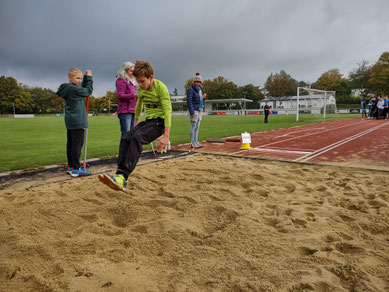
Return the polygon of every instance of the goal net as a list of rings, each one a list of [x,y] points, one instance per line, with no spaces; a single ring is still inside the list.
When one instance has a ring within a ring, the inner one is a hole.
[[[296,121],[299,121],[299,115],[305,113],[309,114],[313,114],[318,117],[323,114],[323,118],[326,118],[326,114],[332,114],[337,113],[336,102],[336,91],[327,91],[323,90],[313,89],[309,87],[297,87],[296,108]]]

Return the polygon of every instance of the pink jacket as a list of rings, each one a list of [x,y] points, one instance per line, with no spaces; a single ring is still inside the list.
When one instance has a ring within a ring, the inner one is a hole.
[[[133,96],[137,92],[137,88],[133,84],[122,78],[118,78],[116,81],[116,85],[118,101],[117,113],[119,114],[124,113],[134,113],[135,111],[135,107],[137,102],[137,98]]]

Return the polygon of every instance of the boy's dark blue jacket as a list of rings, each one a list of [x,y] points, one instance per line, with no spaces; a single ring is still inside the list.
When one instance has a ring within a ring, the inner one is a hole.
[[[187,91],[187,107],[189,111],[190,115],[194,115],[194,111],[198,111],[200,106],[200,97],[198,88],[193,84],[192,84],[190,88]]]
[[[88,122],[85,105],[84,98],[90,96],[93,90],[93,81],[92,76],[88,76],[84,75],[81,87],[71,83],[67,83],[61,84],[57,92],[57,95],[65,99],[66,104],[65,109],[65,125],[68,130],[88,128]]]

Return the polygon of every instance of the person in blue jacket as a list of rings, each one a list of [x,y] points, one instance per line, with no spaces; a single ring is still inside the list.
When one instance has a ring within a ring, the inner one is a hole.
[[[367,118],[367,114],[366,107],[367,107],[366,105],[366,101],[364,98],[361,102],[362,115],[362,119],[363,117]]]
[[[202,85],[203,80],[200,74],[196,73],[193,84],[189,88],[187,91],[187,106],[189,113],[189,118],[191,122],[190,134],[191,142],[191,148],[200,148],[204,146],[199,143],[198,144],[199,127],[201,120],[201,114],[206,96],[206,94],[203,94],[201,85]]]

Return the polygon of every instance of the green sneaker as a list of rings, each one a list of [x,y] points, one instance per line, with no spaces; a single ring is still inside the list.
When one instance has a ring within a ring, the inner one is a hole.
[[[104,174],[99,174],[98,177],[101,182],[105,184],[111,188],[115,190],[119,190],[123,191],[125,190],[127,185],[127,181],[125,180],[123,175],[121,174],[110,175],[106,173],[102,173]]]

